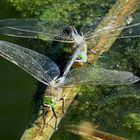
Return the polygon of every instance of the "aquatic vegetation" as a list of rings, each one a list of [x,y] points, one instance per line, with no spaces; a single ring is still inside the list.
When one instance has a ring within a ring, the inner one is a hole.
[[[140,113],[138,112],[132,113],[134,112],[130,113],[129,113],[124,116],[124,127],[130,131],[132,133],[136,133],[140,134]]]
[[[31,1],[23,0],[22,1],[16,0],[8,0],[17,10],[17,11],[21,12],[24,17],[28,17],[39,16],[43,18],[43,19],[47,19],[48,21],[52,21],[58,23],[62,21],[66,23],[75,23],[80,25],[82,20],[83,21],[88,22],[96,16],[101,16],[105,14],[108,10],[115,2],[115,0],[113,0],[106,2],[103,0],[93,1],[89,0],[88,1],[80,0],[76,1],[70,0],[65,1],[65,0],[56,1],[52,0],[29,0]]]

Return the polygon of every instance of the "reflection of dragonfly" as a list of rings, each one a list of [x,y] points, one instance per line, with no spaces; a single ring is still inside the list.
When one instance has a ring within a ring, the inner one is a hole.
[[[4,41],[0,41],[0,55],[6,59],[20,67],[31,75],[38,80],[43,83],[47,85],[48,85],[48,89],[43,99],[43,105],[48,109],[53,111],[53,115],[57,118],[57,117],[54,110],[55,104],[59,101],[61,93],[62,87],[63,86],[68,86],[76,84],[83,84],[87,83],[92,84],[97,84],[102,85],[100,84],[111,85],[115,85],[130,84],[138,81],[140,79],[136,76],[135,76],[130,72],[121,71],[113,70],[109,70],[102,68],[87,67],[83,67],[71,70],[72,71],[68,72],[69,71],[66,67],[63,74],[61,77],[59,77],[60,73],[58,66],[50,59],[48,57],[26,48],[24,48],[18,45]],[[45,120],[44,123],[45,125]]]

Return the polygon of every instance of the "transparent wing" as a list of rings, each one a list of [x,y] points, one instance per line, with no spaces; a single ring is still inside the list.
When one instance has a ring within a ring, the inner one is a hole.
[[[140,20],[139,16],[131,17],[133,16],[129,17],[125,18],[127,19],[123,19],[123,21],[127,24],[124,26],[119,26],[121,25],[117,24],[117,21],[122,20],[118,17],[114,16],[111,17],[107,17],[103,19],[106,26],[102,25],[100,25],[100,23],[102,20],[102,18],[95,18],[95,20],[93,22],[89,23],[86,24],[81,27],[81,31],[84,35],[86,40],[87,39],[90,39],[95,38],[101,35],[102,34],[104,34],[104,37],[115,37],[117,36],[117,38],[129,38],[140,37]],[[122,34],[119,37],[118,35],[119,34],[114,31],[122,32],[121,31],[123,30]]]
[[[65,25],[62,23],[51,23],[45,20],[33,19],[2,19],[4,20],[0,20],[0,34],[4,34],[5,35],[18,37],[29,38],[37,38],[45,40],[52,40],[57,41],[70,43],[74,43],[75,42],[72,37],[69,36],[64,33],[63,30],[69,25]],[[103,33],[105,36],[106,37],[114,37],[118,36],[117,38],[125,38],[136,37],[140,37],[140,21],[139,16],[132,17],[128,17],[125,19],[123,19],[126,24],[125,26],[121,26],[115,22],[119,20],[119,17],[114,16],[110,16],[110,17],[103,18],[99,17],[100,18],[95,18],[92,22],[85,24],[82,25],[80,30],[84,35],[85,39],[89,39],[98,37],[99,36]],[[119,36],[113,31],[123,31],[121,30],[125,29],[121,35],[122,36]],[[102,25],[98,26],[102,20],[103,19],[106,26]]]
[[[15,45],[15,44],[4,41],[0,41],[0,56],[1,56],[13,63],[20,67],[35,78],[43,83],[48,85],[51,80],[54,79],[59,76],[60,72],[58,67],[52,60],[47,57],[29,49],[18,46],[20,45]]]
[[[67,77],[65,81],[65,85],[72,84],[72,85],[79,84],[88,84],[105,85],[122,85],[134,83],[138,81],[139,79],[139,77],[133,75],[133,73],[124,71],[110,70],[109,70],[102,68],[86,67],[80,67],[82,68],[78,68],[71,70]]]
[[[71,36],[66,35],[63,31],[67,26],[62,23],[57,24],[53,23],[53,24],[44,20],[34,19],[2,19],[4,20],[0,20],[0,34],[4,34],[5,35],[18,37],[27,38],[37,38],[45,40],[52,40],[59,41],[63,42],[72,43],[74,42],[72,38],[69,37]]]

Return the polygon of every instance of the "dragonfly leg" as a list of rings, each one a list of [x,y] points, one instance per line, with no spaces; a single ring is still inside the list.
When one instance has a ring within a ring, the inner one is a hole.
[[[54,116],[56,120],[55,125],[55,129],[56,131],[57,123],[57,116],[55,112],[54,108],[50,107],[49,110],[50,108],[53,113],[52,117],[49,119],[47,123],[46,122],[46,116],[49,111],[48,112],[48,108],[49,107],[45,106],[43,108],[43,128],[41,129],[41,133],[46,126],[46,124],[50,124],[49,123],[52,119]]]
[[[92,54],[96,55],[96,51],[94,51],[88,48],[88,52],[91,54]]]
[[[43,127],[47,126],[46,125],[46,115],[48,111],[47,112],[44,106],[43,108]]]
[[[52,119],[54,116],[56,120],[55,123],[55,131],[57,127],[57,116],[55,111],[53,107],[52,109],[53,115],[51,119]]]
[[[62,113],[64,113],[65,115],[64,108],[64,104],[65,106],[64,99],[65,98],[61,98],[58,100],[62,100]]]
[[[48,107],[47,106],[43,106],[42,108],[43,114],[43,128],[42,126],[41,132],[42,132],[46,125],[46,116],[48,111]]]

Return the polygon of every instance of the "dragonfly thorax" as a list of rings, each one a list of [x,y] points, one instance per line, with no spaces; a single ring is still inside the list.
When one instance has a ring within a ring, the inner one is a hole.
[[[62,90],[63,89],[58,86],[55,86],[49,85],[45,93],[44,97],[47,97],[48,100],[48,98],[53,100],[53,104],[55,101],[55,103],[59,101],[61,94]],[[48,103],[47,102],[47,104],[48,104]]]
[[[55,88],[60,87],[61,83],[62,82],[58,79],[54,80],[53,79],[50,83],[50,86]]]
[[[56,87],[56,80],[53,80],[48,84],[52,87]]]
[[[47,95],[54,98],[54,100],[59,100],[59,98],[61,94],[62,90],[61,86],[62,84],[60,80],[58,79],[56,80],[51,81],[49,86],[48,87],[47,92],[46,90],[46,95]]]

